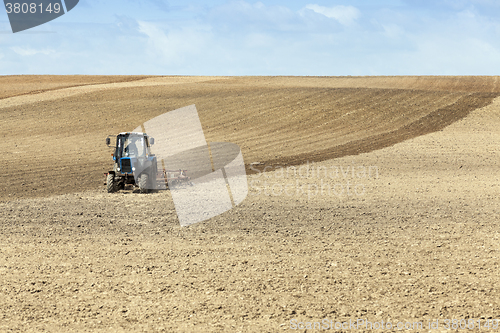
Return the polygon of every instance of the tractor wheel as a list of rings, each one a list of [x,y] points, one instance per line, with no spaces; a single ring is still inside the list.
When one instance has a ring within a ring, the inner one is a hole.
[[[107,183],[106,181],[107,187],[107,192],[110,193],[116,192],[117,188],[115,181],[114,174],[110,173],[107,177]]]
[[[142,173],[139,179],[139,189],[141,193],[148,193],[149,177],[150,176],[146,173]]]
[[[158,188],[157,187],[156,174],[152,174],[149,176],[150,180],[149,178],[150,184],[150,188],[153,192],[154,191]]]

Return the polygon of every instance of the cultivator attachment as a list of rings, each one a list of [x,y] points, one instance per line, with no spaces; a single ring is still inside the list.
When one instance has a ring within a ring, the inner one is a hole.
[[[164,168],[158,172],[156,180],[157,182],[157,189],[165,189],[169,186],[175,186],[184,184],[189,185],[193,185],[191,182],[191,178],[187,174],[187,170],[181,170],[183,169],[175,170],[169,170]]]

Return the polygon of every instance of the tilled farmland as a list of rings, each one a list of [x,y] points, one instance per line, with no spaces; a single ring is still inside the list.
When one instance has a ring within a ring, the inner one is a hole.
[[[439,319],[439,329],[446,331],[446,319],[454,319],[483,324],[489,319],[500,319],[499,237],[500,147],[500,87],[497,77],[244,77],[8,76],[0,78],[0,123],[3,146],[0,200],[0,331],[193,332],[267,332],[307,330],[319,321],[324,329],[338,323],[360,320],[385,324],[411,323],[416,331],[430,331],[428,324]],[[241,148],[247,169],[249,192],[244,202],[226,213],[189,227],[180,227],[169,190],[143,195],[132,189],[111,194],[105,192],[104,175],[112,166],[112,151],[104,143],[105,136],[131,130],[160,114],[195,103],[208,142],[233,142]],[[369,331],[362,324],[357,331]],[[339,327],[335,331],[353,330]]]

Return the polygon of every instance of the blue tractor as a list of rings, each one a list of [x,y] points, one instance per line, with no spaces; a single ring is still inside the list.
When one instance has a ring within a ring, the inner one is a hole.
[[[154,138],[150,137],[146,133],[132,132],[124,132],[116,135],[116,144],[113,156],[114,163],[113,170],[107,173],[106,182],[107,193],[112,193],[125,188],[128,185],[138,186],[141,193],[146,193],[157,188],[156,180],[157,176],[157,159],[155,155],[151,153],[151,147],[154,143]],[[109,136],[105,141],[109,148],[111,144],[111,139]]]

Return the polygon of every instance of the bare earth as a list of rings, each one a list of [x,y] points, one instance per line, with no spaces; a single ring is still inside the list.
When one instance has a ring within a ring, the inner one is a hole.
[[[417,331],[428,331],[428,321],[440,319],[439,331],[447,331],[445,319],[469,319],[482,324],[489,318],[500,319],[499,236],[499,203],[500,85],[497,77],[159,77],[9,76],[0,78],[0,130],[3,146],[3,171],[0,177],[0,331],[193,332],[266,332],[289,331],[327,318],[335,323],[363,319],[371,322],[424,323]],[[208,141],[234,142],[241,147],[248,171],[249,195],[241,205],[219,217],[181,229],[169,191],[143,195],[129,191],[105,194],[103,173],[111,167],[111,152],[104,144],[105,135],[131,130],[159,114],[195,103]]]

